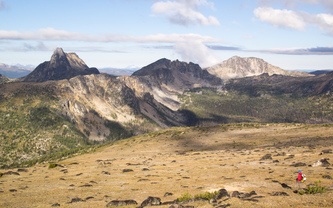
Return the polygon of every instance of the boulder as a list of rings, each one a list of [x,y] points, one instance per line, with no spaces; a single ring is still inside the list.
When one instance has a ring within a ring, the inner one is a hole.
[[[288,196],[290,195],[285,192],[274,192],[270,195],[273,196]]]
[[[316,166],[327,167],[331,165],[330,163],[329,163],[327,158],[323,158],[319,160],[312,164],[312,167],[318,167]]]
[[[114,200],[110,202],[105,206],[108,207],[115,206],[119,207],[117,206],[121,206],[134,205],[132,204],[136,205],[139,204],[134,200],[124,200],[120,201],[118,200]]]
[[[291,165],[289,166],[298,167],[307,166],[306,163],[299,162]]]
[[[260,160],[260,161],[265,160],[272,160],[271,154],[267,154],[263,156]]]
[[[221,189],[217,192],[219,192],[216,197],[216,200],[218,200],[222,198],[223,197],[229,197],[230,196],[227,191],[226,189]]]
[[[149,196],[148,198],[141,203],[140,207],[150,206],[154,206],[162,204],[161,203],[161,199],[157,197],[153,197]]]

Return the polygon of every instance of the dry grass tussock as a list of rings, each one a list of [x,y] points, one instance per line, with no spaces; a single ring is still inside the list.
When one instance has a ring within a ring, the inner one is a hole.
[[[134,200],[140,203],[149,196],[159,197],[163,202],[175,200],[186,192],[193,196],[207,191],[211,192],[224,188],[230,193],[236,191],[247,193],[254,190],[257,194],[246,200],[238,198],[225,197],[217,201],[218,206],[228,204],[232,207],[333,207],[333,180],[323,176],[333,176],[332,165],[328,167],[310,167],[310,165],[322,158],[332,159],[332,153],[319,154],[324,150],[333,149],[333,125],[282,124],[252,125],[239,125],[235,124],[210,127],[199,127],[185,128],[179,127],[126,139],[117,142],[111,146],[101,148],[97,152],[79,156],[59,162],[57,167],[51,168],[47,165],[39,165],[21,170],[0,170],[3,173],[10,171],[17,172],[21,175],[3,175],[0,179],[0,207],[50,207],[57,203],[62,207],[105,207],[111,200]],[[326,186],[328,191],[322,194],[306,195],[299,195],[292,192],[295,188],[295,180],[299,168],[307,175],[307,179],[303,187],[320,180],[322,185]],[[188,204],[197,207],[210,207],[214,205],[207,202],[196,202]],[[271,196],[276,192],[285,192],[290,196]],[[272,159],[261,160],[265,154],[270,154]],[[301,162],[307,165],[298,167],[291,166]],[[281,187],[283,183],[293,188],[289,189]],[[172,196],[164,196],[167,191]],[[75,197],[83,200],[74,201]],[[162,207],[170,207],[170,205],[163,205]],[[138,205],[126,206],[137,207]]]

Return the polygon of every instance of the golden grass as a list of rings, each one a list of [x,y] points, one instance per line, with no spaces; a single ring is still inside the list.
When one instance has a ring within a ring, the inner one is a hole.
[[[6,175],[0,178],[0,207],[49,207],[53,204],[58,203],[63,207],[105,207],[107,203],[113,200],[136,200],[139,204],[149,196],[160,197],[162,202],[175,200],[183,194],[187,192],[193,195],[208,191],[212,192],[224,188],[230,192],[234,191],[247,192],[254,190],[261,198],[257,198],[259,202],[246,201],[235,198],[223,198],[220,204],[229,204],[233,207],[333,207],[333,196],[332,191],[322,194],[300,196],[287,189],[272,180],[287,184],[294,189],[297,172],[300,168],[307,176],[306,185],[321,180],[323,185],[333,189],[333,180],[322,178],[323,174],[333,176],[332,170],[321,167],[295,167],[289,166],[296,162],[303,162],[309,165],[323,157],[332,158],[332,154],[318,155],[324,149],[332,149],[333,143],[332,134],[333,126],[296,124],[240,125],[236,124],[202,128],[196,127],[188,128],[178,127],[116,142],[114,145],[102,148],[95,153],[78,156],[57,163],[64,166],[49,169],[47,164],[28,168],[28,172],[20,172],[20,176]],[[280,160],[276,164],[271,160],[260,161],[261,156],[272,153],[273,160]],[[212,207],[210,203],[202,202],[191,204],[197,207]],[[271,192],[287,192],[291,196],[270,196]],[[75,197],[83,199],[94,197],[83,202],[68,203]],[[173,193],[172,196],[164,197],[165,192]],[[134,171],[123,173],[124,169],[131,169]],[[285,159],[290,155],[294,155],[293,159]],[[0,170],[0,172],[5,172],[10,170]],[[92,185],[87,187],[79,187],[85,185]],[[16,192],[9,191],[15,188]],[[276,156],[279,152],[282,156]],[[160,206],[169,207],[170,205]]]

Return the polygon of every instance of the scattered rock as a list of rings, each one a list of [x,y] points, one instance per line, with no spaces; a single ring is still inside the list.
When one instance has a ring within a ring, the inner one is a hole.
[[[289,189],[293,189],[291,187],[284,183],[281,183],[281,186],[284,188]]]
[[[93,185],[89,184],[86,184],[84,185],[78,187],[91,187]]]
[[[88,182],[90,183],[97,184],[97,182],[93,181]]]
[[[124,173],[131,172],[135,172],[131,169],[123,169],[122,173],[123,172]]]
[[[93,197],[87,197],[85,200],[85,201],[91,199],[95,198]]]
[[[13,192],[17,192],[17,190],[15,189],[11,189],[8,191]]]
[[[323,175],[322,178],[328,179],[332,180],[332,177],[329,175]]]
[[[231,197],[235,198],[239,198],[240,197],[240,193],[237,191],[233,191],[231,195]]]
[[[328,159],[327,158],[323,158],[321,159],[316,162],[312,164],[312,167],[320,166],[325,167],[327,167],[331,165],[328,161]]]
[[[274,192],[270,195],[273,196],[288,196],[290,195],[285,192]]]
[[[23,168],[19,168],[18,170],[17,168],[17,172],[28,172],[28,170]]]
[[[153,197],[149,196],[148,198],[141,203],[140,207],[150,206],[154,206],[162,204],[161,203],[161,199],[157,197]]]
[[[279,160],[273,160],[273,163],[279,163]]]
[[[143,168],[142,171],[149,171],[149,169],[147,168]]]
[[[139,179],[138,182],[145,181],[151,181],[148,179]]]
[[[84,173],[78,173],[80,174],[76,174],[76,176],[79,176],[83,174]]]
[[[57,207],[61,205],[58,203],[54,203],[56,204],[51,205],[51,207]]]
[[[2,174],[4,175],[21,175],[17,172],[9,171],[4,173]]]
[[[85,201],[80,198],[77,197],[73,198],[72,198],[71,202],[68,203],[74,203],[79,202],[83,201],[81,202]]]
[[[289,155],[288,157],[283,160],[286,160],[291,159],[295,157],[294,155]]]
[[[110,173],[106,171],[102,171],[102,174],[108,175],[112,175]]]
[[[64,178],[60,178],[60,180],[66,180]]]
[[[105,206],[108,207],[115,206],[119,207],[117,206],[121,206],[134,205],[132,204],[136,205],[139,204],[134,200],[124,200],[120,201],[118,200],[114,200],[110,202]]]
[[[333,153],[332,150],[333,149],[325,149],[327,150],[322,150],[322,153],[321,151],[320,155],[324,154],[328,154]]]
[[[263,156],[260,160],[260,161],[265,160],[272,160],[271,154],[267,154]]]
[[[164,195],[164,197],[172,196],[174,194],[172,193],[166,192]]]
[[[291,165],[289,166],[298,167],[307,166],[306,163],[299,162]]]
[[[217,192],[219,192],[216,197],[216,200],[218,200],[222,198],[223,197],[229,197],[229,195],[226,189],[221,189]]]
[[[248,198],[254,195],[256,195],[258,194],[254,191],[252,191],[248,193],[241,193],[239,197],[240,198]]]

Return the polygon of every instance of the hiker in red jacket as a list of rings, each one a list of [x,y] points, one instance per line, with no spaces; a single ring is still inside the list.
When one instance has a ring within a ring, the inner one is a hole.
[[[302,188],[301,187],[301,185],[303,177],[301,170],[298,171],[298,176],[296,180],[296,184],[298,184],[298,189]]]

